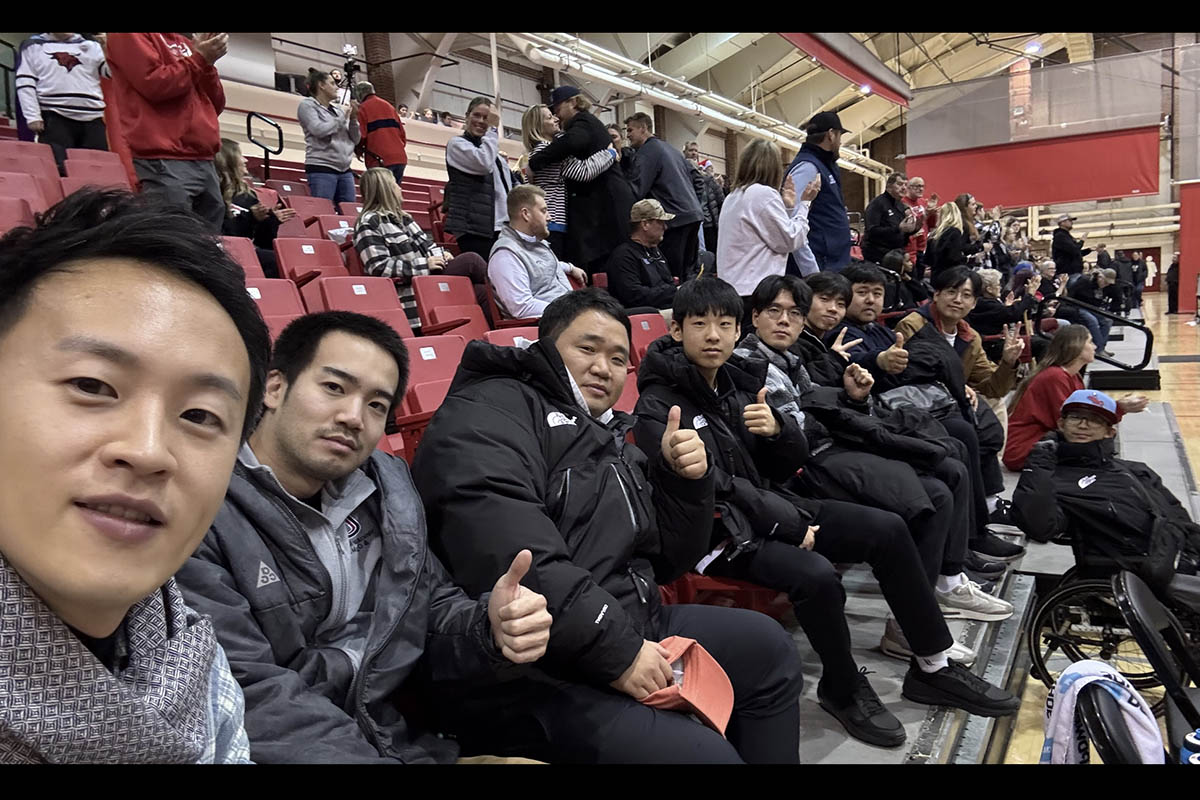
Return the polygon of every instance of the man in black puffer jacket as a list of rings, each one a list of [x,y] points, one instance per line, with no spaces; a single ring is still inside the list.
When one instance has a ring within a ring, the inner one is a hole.
[[[209,616],[247,701],[245,719],[255,763],[448,763],[458,754],[457,746],[396,709],[398,699],[416,690],[410,679],[424,675],[439,680],[480,680],[544,654],[551,622],[543,598],[518,584],[530,554],[502,566],[487,583],[492,592],[473,600],[454,584],[427,545],[422,508],[404,461],[373,452],[395,398],[402,396],[408,370],[406,347],[389,325],[354,313],[327,312],[305,316],[289,325],[277,339],[266,385],[264,417],[239,455],[224,504],[199,549],[180,569],[176,579],[189,606]]]
[[[438,710],[465,750],[506,754],[514,749],[549,761],[682,763],[797,762],[801,668],[792,640],[771,618],[748,611],[689,605],[662,606],[658,585],[677,578],[707,552],[713,516],[713,476],[701,439],[685,429],[662,434],[644,452],[625,440],[633,419],[611,409],[623,390],[629,351],[629,320],[617,301],[598,288],[564,294],[547,307],[539,323],[539,341],[527,349],[470,343],[449,393],[423,437],[414,467],[436,549],[459,581],[473,594],[490,587],[490,573],[524,547],[535,554],[527,582],[545,595],[555,620],[546,657],[525,678],[491,686],[465,684],[448,687]],[[694,638],[726,671],[735,693],[727,740],[681,713],[653,709],[636,702],[671,683],[671,669],[657,643],[671,634]]]
[[[957,706],[979,714],[998,716],[1014,712],[1020,702],[1006,692],[981,681],[946,655],[953,641],[906,525],[897,514],[851,503],[801,497],[781,487],[809,457],[809,446],[794,417],[771,408],[765,401],[767,364],[732,355],[744,306],[735,288],[718,278],[701,278],[682,285],[676,295],[670,334],[652,343],[638,370],[639,392],[635,437],[643,448],[658,440],[678,406],[682,426],[696,430],[712,457],[717,517],[707,555],[696,567],[700,572],[737,578],[789,593],[798,620],[824,665],[817,693],[821,706],[839,720],[853,737],[880,746],[898,746],[906,740],[903,727],[880,702],[868,680],[858,670],[850,650],[850,634],[844,614],[845,593],[831,562],[868,562],[915,655],[904,680],[904,696],[913,701]]]

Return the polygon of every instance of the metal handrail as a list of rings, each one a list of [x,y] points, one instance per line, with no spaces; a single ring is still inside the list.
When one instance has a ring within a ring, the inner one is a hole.
[[[263,180],[269,180],[270,163],[269,159],[271,154],[280,155],[283,151],[284,140],[281,126],[272,119],[258,112],[248,112],[246,119],[247,138],[249,142],[257,145],[263,149]],[[254,136],[251,122],[255,118],[260,119],[276,129],[278,139],[278,143],[274,150],[258,140]]]
[[[1045,308],[1050,301],[1057,299],[1060,305],[1064,303],[1075,306],[1096,316],[1109,318],[1114,323],[1140,330],[1145,335],[1145,344],[1142,360],[1136,365],[1123,362],[1113,357],[1100,355],[1098,348],[1095,359],[1127,371],[1138,371],[1143,369],[1149,364],[1153,354],[1154,333],[1144,325],[1068,296],[1064,296],[1045,298],[1039,303],[1033,319],[1035,335],[1047,339],[1052,338],[1041,332],[1041,322]]]

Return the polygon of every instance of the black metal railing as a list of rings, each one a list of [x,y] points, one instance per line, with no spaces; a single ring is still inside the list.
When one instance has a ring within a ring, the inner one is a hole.
[[[281,126],[272,119],[258,112],[248,112],[246,119],[246,129],[248,141],[262,148],[263,152],[263,181],[268,180],[270,173],[270,154],[279,155],[283,152],[283,132]],[[277,145],[273,148],[255,138],[252,126],[252,122],[256,117],[274,128],[277,134]]]
[[[1110,319],[1114,326],[1121,325],[1140,331],[1144,334],[1145,342],[1141,361],[1136,364],[1125,363],[1114,357],[1104,356],[1097,352],[1096,359],[1123,370],[1132,371],[1142,370],[1150,363],[1153,353],[1153,332],[1143,324],[1126,318],[1068,296],[1045,298],[1038,306],[1033,320],[1035,334],[1044,338],[1050,338],[1041,332],[1041,319],[1048,318],[1044,313],[1049,302],[1056,299],[1059,303],[1074,306],[1097,317]],[[1075,320],[1067,319],[1072,324],[1077,324]]]

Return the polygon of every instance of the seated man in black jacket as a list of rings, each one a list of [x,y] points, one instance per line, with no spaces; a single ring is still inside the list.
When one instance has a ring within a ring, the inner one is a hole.
[[[850,361],[866,368],[876,380],[888,383],[887,389],[896,385],[896,377],[907,367],[908,357],[903,338],[877,319],[883,309],[887,280],[879,267],[866,263],[850,265],[841,273],[851,284],[851,298],[846,307],[844,319],[822,335],[826,343],[830,344],[842,335],[847,342],[858,339],[858,345],[851,350]]]
[[[427,545],[421,504],[404,461],[374,451],[396,399],[403,395],[407,376],[407,349],[391,327],[372,318],[344,311],[306,315],[290,324],[276,340],[263,402],[263,417],[239,455],[224,504],[202,544],[176,576],[190,607],[209,615],[246,698],[246,724],[254,762],[453,762],[456,744],[424,731],[396,709],[397,697],[410,677],[424,673],[435,679],[478,678],[542,657],[551,624],[544,597],[519,584],[531,561],[527,551],[497,568],[488,583],[493,592],[473,600],[454,584]]]
[[[732,355],[745,305],[734,288],[718,278],[700,278],[681,286],[675,300],[670,335],[653,342],[638,371],[639,391],[635,437],[643,448],[658,440],[680,407],[681,427],[696,429],[713,459],[717,514],[707,555],[696,564],[697,571],[742,579],[788,593],[798,620],[822,661],[823,673],[816,692],[822,707],[838,719],[853,737],[879,746],[898,746],[905,741],[905,730],[884,706],[853,660],[844,609],[845,593],[831,562],[868,562],[915,655],[904,679],[904,696],[915,702],[956,706],[982,715],[999,716],[1014,712],[1020,701],[1003,691],[984,683],[946,655],[953,642],[914,543],[902,519],[894,513],[842,501],[803,498],[781,487],[809,457],[809,445],[794,418],[767,405],[767,364]]]
[[[1200,528],[1149,465],[1115,457],[1114,445],[1118,405],[1111,397],[1095,390],[1084,389],[1073,392],[1063,403],[1057,430],[1046,435],[1030,452],[1013,498],[1012,517],[1031,538],[1043,542],[1062,535],[1072,540],[1081,570],[1102,572],[1123,568],[1136,572],[1152,586],[1172,597],[1195,577],[1180,581],[1179,575],[1194,576],[1200,563]]]
[[[926,284],[914,275],[913,255],[908,251],[897,248],[887,252],[879,263],[882,268],[897,275],[898,280],[888,284],[885,294],[885,309],[889,311],[914,309],[931,299],[932,293]]]
[[[610,256],[606,268],[609,292],[627,309],[646,307],[670,310],[676,289],[670,267],[658,246],[662,241],[666,231],[666,221],[673,219],[675,215],[666,212],[659,201],[647,198],[634,204],[630,213],[631,238],[616,248]]]
[[[527,349],[470,343],[447,397],[423,437],[414,467],[435,546],[458,580],[472,593],[484,591],[516,551],[526,547],[535,554],[528,581],[546,596],[555,620],[546,657],[522,679],[495,685],[452,685],[437,710],[467,751],[522,752],[551,762],[668,763],[797,762],[799,745],[798,697],[802,680],[798,655],[788,634],[770,618],[754,612],[697,605],[662,605],[658,585],[677,579],[708,551],[713,517],[713,475],[702,439],[680,425],[677,408],[660,436],[639,449],[625,440],[633,420],[614,409],[627,377],[631,323],[619,303],[600,289],[572,291],[548,305],[539,323],[539,340]],[[726,738],[681,713],[654,709],[638,702],[673,683],[672,670],[658,642],[673,634],[697,640],[723,668],[733,686],[734,702]]]

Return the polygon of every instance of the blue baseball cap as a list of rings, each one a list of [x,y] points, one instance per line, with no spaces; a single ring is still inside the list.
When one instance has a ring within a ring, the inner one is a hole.
[[[1086,411],[1098,415],[1114,425],[1118,422],[1118,408],[1115,400],[1109,396],[1099,391],[1088,389],[1082,389],[1074,392],[1066,399],[1061,407],[1060,415],[1064,415],[1070,410]]]
[[[576,87],[568,85],[564,85],[555,88],[551,93],[550,100],[548,106],[552,113],[556,113],[559,105],[566,100],[581,94],[581,91]]]

